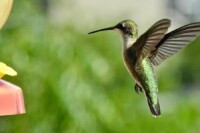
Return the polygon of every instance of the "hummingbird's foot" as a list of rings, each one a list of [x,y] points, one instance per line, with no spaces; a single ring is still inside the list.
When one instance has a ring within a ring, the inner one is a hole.
[[[135,86],[135,91],[136,93],[143,92],[142,88],[137,84]]]

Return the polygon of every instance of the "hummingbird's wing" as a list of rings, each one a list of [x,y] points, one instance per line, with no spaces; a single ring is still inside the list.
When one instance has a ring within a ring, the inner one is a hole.
[[[197,36],[200,35],[200,22],[196,22],[198,23],[192,23],[179,28],[175,30],[170,32],[164,36],[164,37],[159,43],[154,51],[152,51],[149,57],[151,61],[154,65],[158,65],[164,60],[173,55],[186,46],[196,39]]]
[[[171,22],[169,19],[163,19],[157,22],[152,26],[151,26],[149,30],[148,30],[138,38],[136,42],[130,47],[130,50],[135,51],[136,51],[136,54],[138,57],[139,60],[141,56],[142,60],[144,58],[148,55],[154,50],[156,49],[156,45],[158,45],[158,44],[165,35],[165,34],[170,26]]]

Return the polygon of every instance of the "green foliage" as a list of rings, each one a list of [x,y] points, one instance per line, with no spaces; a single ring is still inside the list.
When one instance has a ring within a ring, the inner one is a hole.
[[[196,41],[183,52],[169,60],[158,68],[159,91],[163,117],[157,118],[152,118],[143,94],[137,95],[134,91],[134,82],[126,70],[122,62],[120,41],[119,36],[109,33],[100,34],[93,36],[88,36],[85,32],[75,30],[75,25],[69,23],[63,27],[56,27],[49,23],[48,18],[38,10],[32,1],[33,5],[23,0],[20,5],[16,2],[8,23],[1,32],[0,37],[0,60],[13,67],[18,73],[18,77],[5,77],[5,79],[23,88],[27,113],[23,115],[0,117],[0,133],[7,133],[79,133],[117,133],[141,133],[145,132],[164,133],[174,133],[178,132],[185,133],[197,133],[200,129],[200,112],[198,91],[184,90],[181,88],[194,88],[199,85],[200,78],[199,45],[200,40]]]

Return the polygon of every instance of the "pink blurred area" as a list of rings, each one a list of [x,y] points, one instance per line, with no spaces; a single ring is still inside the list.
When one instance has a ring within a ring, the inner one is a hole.
[[[0,116],[6,115],[10,115],[21,114],[25,113],[24,101],[22,89],[17,86],[5,81],[0,79]]]

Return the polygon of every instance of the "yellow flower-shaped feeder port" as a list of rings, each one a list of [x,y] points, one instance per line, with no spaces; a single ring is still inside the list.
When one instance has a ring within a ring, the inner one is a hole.
[[[4,75],[15,76],[17,75],[17,72],[13,69],[5,64],[1,62],[0,63],[0,77],[1,79]]]

